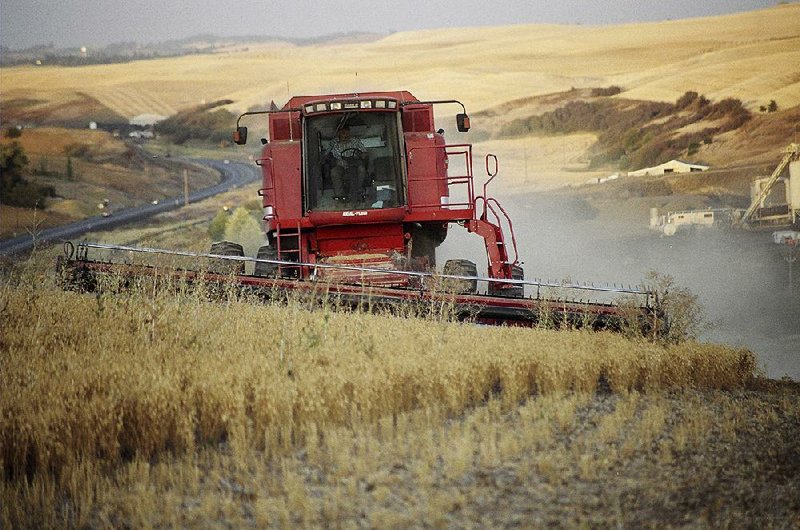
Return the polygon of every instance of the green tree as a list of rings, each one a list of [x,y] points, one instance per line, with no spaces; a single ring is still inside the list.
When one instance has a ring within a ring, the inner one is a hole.
[[[29,160],[22,147],[16,141],[10,144],[4,145],[0,149],[0,203],[16,206],[29,207],[44,207],[46,197],[55,195],[55,190],[51,187],[40,186],[29,182],[23,177],[23,173],[28,164]]]
[[[770,100],[770,102],[767,108],[767,111],[771,113],[774,112],[778,111],[778,106],[775,100]]]
[[[240,244],[244,247],[246,255],[254,255],[257,250],[264,242],[264,236],[260,225],[253,215],[245,208],[241,206],[236,208],[227,223],[225,230],[224,239],[230,241],[236,242]]]
[[[70,181],[74,179],[74,174],[73,165],[71,157],[67,157],[66,174],[66,179]]]
[[[220,210],[212,220],[209,225],[208,229],[208,233],[212,240],[213,241],[219,241],[223,239],[225,234],[226,228],[230,215],[226,210]]]

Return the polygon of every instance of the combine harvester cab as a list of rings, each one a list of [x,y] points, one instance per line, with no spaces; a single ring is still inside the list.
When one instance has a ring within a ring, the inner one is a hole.
[[[259,253],[279,261],[347,265],[389,270],[434,271],[436,266],[435,250],[445,239],[450,225],[456,223],[484,238],[488,259],[488,278],[501,280],[522,279],[511,222],[496,200],[485,193],[476,197],[473,174],[472,145],[463,143],[447,144],[442,130],[435,130],[433,107],[439,104],[460,104],[462,112],[456,118],[459,132],[469,131],[469,117],[459,101],[419,101],[408,92],[382,92],[376,93],[294,97],[280,110],[244,113],[241,117],[263,114],[268,115],[269,140],[263,138],[264,147],[257,163],[262,167],[265,232],[269,243]],[[386,274],[360,274],[356,271],[330,269],[319,271],[320,276],[339,283],[354,283],[402,287],[409,287],[409,276]],[[259,272],[307,280],[314,271],[304,266],[280,266],[275,270],[259,267]],[[442,268],[446,273],[476,277],[476,265],[465,260],[451,260]],[[495,295],[522,296],[522,288],[509,283],[491,282],[488,290]],[[240,146],[247,142],[247,128],[237,125],[235,140]],[[513,259],[509,256],[502,223],[511,235]]]
[[[488,185],[498,174],[498,161],[492,154],[485,157],[486,180],[479,195],[474,186],[472,144],[446,142],[443,130],[434,129],[434,105],[460,105],[456,120],[458,132],[467,132],[471,124],[463,104],[455,100],[420,101],[407,91],[292,97],[283,108],[243,113],[237,121],[234,142],[245,146],[249,130],[240,124],[245,117],[266,116],[268,137],[260,139],[263,147],[256,161],[262,172],[261,195],[266,242],[253,258],[245,257],[241,245],[226,241],[213,243],[209,254],[82,243],[60,263],[68,278],[86,279],[86,273],[123,272],[127,274],[155,274],[154,267],[136,267],[88,258],[90,252],[104,251],[185,256],[229,265],[203,278],[218,281],[234,277],[237,284],[266,291],[318,292],[323,285],[326,292],[357,305],[390,305],[445,300],[454,302],[456,316],[489,324],[560,325],[618,330],[633,323],[652,331],[665,327],[650,293],[640,289],[557,284],[524,280],[511,220],[499,202],[488,194]],[[487,274],[479,276],[476,264],[466,259],[448,260],[436,275],[436,250],[454,223],[483,238],[487,257]],[[633,313],[612,301],[582,302],[598,292],[626,295],[636,300]],[[244,275],[244,261],[255,261],[254,274]],[[192,279],[197,272],[182,271]],[[486,293],[477,289],[485,281]]]

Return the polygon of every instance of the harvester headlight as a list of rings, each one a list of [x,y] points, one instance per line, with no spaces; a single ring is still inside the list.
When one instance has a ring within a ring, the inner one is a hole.
[[[315,110],[318,111],[323,111],[327,110],[327,106],[326,103],[317,103],[315,107]]]
[[[360,102],[360,106],[363,110],[364,109],[372,108],[372,101],[365,100]]]
[[[386,108],[386,101],[382,100],[379,100],[375,101],[375,108]]]
[[[332,102],[330,105],[330,109],[333,110],[341,110],[341,102]]]
[[[358,102],[350,102],[348,103],[344,103],[344,108],[347,109],[358,109],[359,107]]]
[[[396,101],[388,101],[388,108],[392,109],[396,108]]]
[[[310,113],[314,112],[314,106],[312,105],[306,105],[305,107],[305,111],[306,113]]]
[[[274,217],[274,209],[272,206],[268,206],[264,208],[264,219],[269,219],[273,217]]]

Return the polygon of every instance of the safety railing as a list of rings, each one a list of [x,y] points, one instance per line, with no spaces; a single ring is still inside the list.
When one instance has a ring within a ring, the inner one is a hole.
[[[490,222],[489,213],[494,217],[495,225],[500,228],[501,236],[504,232],[503,227],[503,221],[508,228],[508,232],[511,236],[512,247],[514,254],[514,260],[509,262],[515,265],[519,263],[519,258],[515,234],[510,216],[496,198],[488,196],[488,186],[492,180],[496,177],[499,172],[499,163],[497,157],[493,154],[487,154],[485,158],[485,166],[487,174],[489,177],[483,186],[483,194],[479,196],[475,197],[475,208],[477,211],[479,202],[483,201],[483,210],[479,219]]]
[[[441,197],[437,203],[412,203],[410,196],[408,205],[412,208],[439,208],[451,210],[472,210],[475,204],[474,197],[472,150],[472,144],[449,144],[447,145],[437,145],[413,147],[409,151],[409,187],[418,182],[432,183],[445,182],[448,190],[447,197]],[[446,170],[443,176],[426,174],[422,177],[413,178],[410,176],[415,152],[425,150],[444,150]],[[459,164],[459,160],[463,160],[464,174],[456,175],[450,175],[451,160]],[[453,202],[452,197],[457,196],[458,191],[467,196]]]

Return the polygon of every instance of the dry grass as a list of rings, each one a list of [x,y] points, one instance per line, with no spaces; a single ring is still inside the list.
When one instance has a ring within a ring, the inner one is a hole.
[[[473,327],[434,319],[422,320],[304,309],[299,303],[263,306],[242,302],[230,292],[221,303],[208,303],[200,291],[167,290],[143,283],[130,294],[80,295],[43,285],[41,272],[28,271],[0,286],[0,316],[4,332],[0,338],[0,440],[2,472],[2,526],[181,526],[206,527],[212,524],[289,527],[298,525],[449,526],[484,520],[500,526],[565,515],[556,508],[537,508],[536,498],[553,495],[567,484],[594,492],[607,477],[629,472],[653,487],[652,502],[668,502],[675,488],[657,487],[642,469],[665,473],[669,466],[717,436],[726,444],[742,442],[744,422],[776,428],[783,445],[787,426],[797,427],[797,394],[783,395],[778,407],[754,410],[734,397],[754,380],[754,359],[751,352],[695,343],[667,346],[628,340],[616,335]],[[575,495],[576,521],[632,522],[631,513],[604,510],[592,516],[583,493]],[[644,521],[657,521],[662,514],[638,512]],[[515,501],[508,507],[499,495],[507,490]],[[697,392],[720,397],[711,406]],[[759,407],[778,398],[753,398]],[[701,520],[704,514],[690,508],[686,513]],[[796,492],[796,477],[783,488]]]
[[[58,209],[48,209],[46,212],[39,209],[16,207],[5,205],[0,205],[0,238],[8,238],[35,233],[43,229],[67,223],[79,218],[71,212]]]

